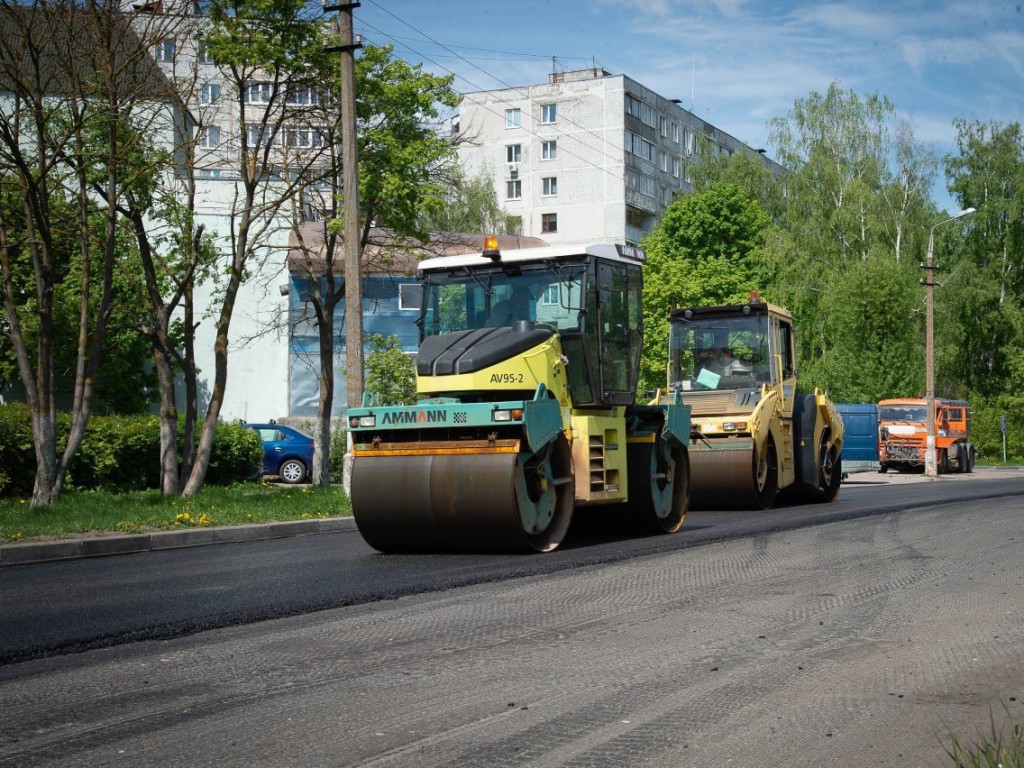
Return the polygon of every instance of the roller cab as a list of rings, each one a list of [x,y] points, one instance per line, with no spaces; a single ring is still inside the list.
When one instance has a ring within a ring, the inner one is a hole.
[[[347,410],[353,445],[351,496],[356,525],[369,544],[382,552],[487,550],[551,551],[561,543],[577,509],[613,505],[653,531],[676,531],[682,526],[689,500],[688,459],[689,411],[680,401],[646,406],[634,404],[642,339],[640,303],[642,252],[622,246],[599,244],[478,253],[427,260],[420,267],[423,302],[419,321],[421,339],[415,362],[419,402],[412,406],[379,406],[368,391],[361,407]]]
[[[693,507],[705,509],[737,508],[762,509],[772,507],[780,490],[828,502],[836,496],[841,478],[840,455],[843,437],[842,418],[824,392],[805,394],[798,391],[793,322],[790,312],[752,297],[748,304],[680,309],[670,312],[670,344],[667,388],[660,401],[678,398],[691,406],[694,438],[690,445]]]

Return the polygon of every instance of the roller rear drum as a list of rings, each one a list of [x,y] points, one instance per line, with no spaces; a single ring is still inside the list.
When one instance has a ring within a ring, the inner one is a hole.
[[[691,484],[692,488],[691,509],[768,509],[773,505],[778,491],[778,478],[777,461],[773,444],[769,441],[766,451],[757,451],[751,446],[736,449],[690,450]]]

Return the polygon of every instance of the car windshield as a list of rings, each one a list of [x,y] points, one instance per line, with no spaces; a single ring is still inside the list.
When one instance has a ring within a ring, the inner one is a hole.
[[[423,313],[420,323],[423,337],[479,328],[509,326],[520,319],[549,324],[559,331],[579,328],[581,319],[584,272],[583,264],[551,263],[514,268],[507,265],[479,268],[463,268],[429,274],[424,284]]]
[[[888,405],[878,407],[878,415],[880,421],[904,421],[926,423],[927,406],[921,405]]]
[[[719,318],[676,319],[672,325],[669,368],[672,389],[721,389],[753,386],[771,379],[771,355],[768,342],[767,315],[757,315]]]

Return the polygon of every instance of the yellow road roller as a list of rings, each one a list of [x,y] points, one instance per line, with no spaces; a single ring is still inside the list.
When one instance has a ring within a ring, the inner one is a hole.
[[[841,452],[844,435],[842,417],[825,392],[802,393],[798,390],[793,317],[786,309],[762,302],[755,292],[747,304],[679,309],[670,312],[670,342],[667,389],[659,394],[659,402],[684,402],[690,406],[694,439],[690,445],[692,509],[766,509],[772,507],[780,490],[793,498],[829,502],[836,497],[842,477]]]
[[[417,269],[423,297],[419,319],[420,342],[415,359],[418,402],[410,406],[377,405],[372,391],[346,413],[352,443],[351,500],[355,521],[364,539],[380,552],[497,551],[549,552],[561,544],[575,514],[588,509],[606,509],[654,532],[674,533],[682,527],[689,505],[689,407],[671,398],[651,404],[635,404],[642,339],[641,306],[643,251],[618,244],[561,245],[500,252],[496,238],[486,238],[482,252],[424,260]]]

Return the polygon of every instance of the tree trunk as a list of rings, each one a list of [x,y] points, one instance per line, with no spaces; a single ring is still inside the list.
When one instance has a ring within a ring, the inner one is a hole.
[[[331,484],[330,465],[331,427],[335,382],[333,362],[334,358],[333,308],[325,307],[318,320],[320,371],[320,387],[316,427],[314,431],[314,452],[311,484],[318,486],[326,486]]]

